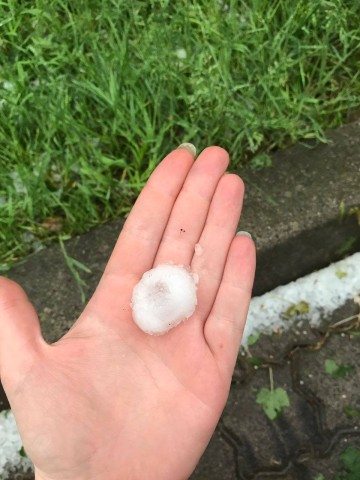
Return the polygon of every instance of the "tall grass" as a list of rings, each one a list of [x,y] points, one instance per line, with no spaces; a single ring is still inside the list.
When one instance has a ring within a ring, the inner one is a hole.
[[[325,141],[324,130],[344,123],[359,110],[360,1],[254,0],[221,2],[213,0],[189,1],[143,0],[36,0],[30,1],[0,0],[0,268],[5,269],[28,253],[41,247],[60,235],[64,238],[127,212],[154,166],[166,153],[184,141],[191,141],[200,149],[210,144],[218,144],[228,149],[232,157],[232,169],[264,152],[286,147],[299,139],[314,138]]]

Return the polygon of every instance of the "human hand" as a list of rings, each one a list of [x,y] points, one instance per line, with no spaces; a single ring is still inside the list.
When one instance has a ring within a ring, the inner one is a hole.
[[[224,174],[229,161],[227,152],[217,146],[204,149],[195,162],[192,153],[182,148],[171,152],[154,171],[128,217],[96,291],[74,326],[56,343],[49,345],[43,340],[37,316],[24,291],[13,281],[0,277],[0,377],[12,408],[26,452],[34,464],[37,480],[153,480],[182,480],[189,477],[207,446],[226,402],[251,295],[255,265],[255,251],[253,241],[245,236],[235,236],[243,197],[243,183],[237,175]],[[162,336],[151,336],[141,331],[133,321],[130,305],[133,288],[144,272],[159,264],[170,262],[189,266],[199,277],[197,307],[193,316]],[[194,254],[196,243],[201,244],[202,254]]]

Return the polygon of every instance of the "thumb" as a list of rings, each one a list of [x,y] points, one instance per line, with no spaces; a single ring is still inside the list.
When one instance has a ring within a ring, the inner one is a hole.
[[[4,277],[0,277],[0,379],[7,393],[11,393],[28,372],[37,356],[40,350],[41,346],[45,344],[42,336],[38,318],[34,308],[30,302],[24,290],[15,282]]]

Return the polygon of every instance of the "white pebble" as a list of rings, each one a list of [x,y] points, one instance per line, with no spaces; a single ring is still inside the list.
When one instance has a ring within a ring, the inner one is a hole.
[[[185,49],[184,48],[180,48],[176,50],[176,53],[175,51],[177,57],[182,60],[186,58],[187,57],[187,53]]]
[[[160,335],[166,332],[194,313],[197,304],[196,285],[198,281],[198,276],[182,266],[167,264],[162,264],[146,272],[134,288],[132,299],[133,319],[140,329],[149,334]]]

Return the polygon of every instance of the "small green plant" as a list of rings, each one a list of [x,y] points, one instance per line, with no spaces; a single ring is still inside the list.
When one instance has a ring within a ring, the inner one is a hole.
[[[343,411],[346,416],[350,418],[360,418],[360,409],[349,405],[343,408]]]
[[[341,472],[333,478],[335,480],[359,480],[360,476],[360,449],[353,447],[348,447],[340,456],[339,461],[340,459],[340,464]]]
[[[355,244],[355,243],[357,239],[355,236],[350,236],[349,238],[344,241],[340,247],[336,250],[335,254],[339,256],[339,257],[343,257],[347,255],[351,250]]]
[[[338,269],[335,271],[335,275],[340,279],[347,277],[348,273],[347,272],[340,269]]]
[[[260,170],[264,168],[267,168],[272,166],[272,160],[270,156],[266,153],[262,152],[250,160],[249,164],[251,169],[254,170]]]
[[[86,301],[86,297],[83,288],[87,286],[86,282],[82,279],[77,269],[81,270],[87,273],[91,273],[91,270],[87,266],[75,259],[69,256],[66,250],[63,239],[60,235],[59,242],[61,250],[64,256],[65,261],[75,280],[77,284],[80,291],[81,299],[83,305]]]
[[[338,365],[334,360],[330,359],[326,359],[325,362],[325,372],[330,375],[335,379],[342,378],[352,373],[353,373],[355,367],[352,365]]]
[[[317,474],[314,478],[313,480],[326,480],[325,476],[321,473],[319,474]]]
[[[351,336],[354,337],[359,337],[360,335],[360,331],[358,330],[348,330],[346,333]]]
[[[272,368],[270,366],[269,370],[270,382],[270,389],[266,388],[262,388],[258,393],[256,399],[256,403],[262,406],[263,409],[268,418],[273,421],[277,418],[282,411],[284,407],[290,407],[290,402],[287,393],[283,388],[278,388],[274,389]]]
[[[360,227],[360,206],[357,206],[351,207],[347,212],[344,200],[343,199],[340,203],[339,208],[339,219],[341,223],[344,219],[346,215],[350,216],[354,215],[356,218],[358,224]]]
[[[27,457],[27,455],[23,446],[22,446],[19,451],[20,456],[23,457]]]
[[[247,359],[247,361],[250,365],[255,366],[260,366],[264,363],[262,359],[257,357],[250,357],[250,355]]]
[[[357,220],[358,225],[360,226],[360,207],[358,206],[357,206],[349,209],[349,215],[355,215],[355,216]]]
[[[346,214],[346,208],[344,200],[342,200],[339,205],[339,222],[341,223],[343,221]]]
[[[251,346],[255,344],[259,339],[261,334],[259,333],[261,332],[257,332],[253,334],[252,334],[248,337],[248,341],[247,342],[248,346]]]
[[[303,315],[308,313],[310,309],[310,306],[308,302],[304,301],[300,301],[299,303],[291,305],[286,311],[282,313],[282,315],[285,319],[289,320],[293,317],[299,315]]]

